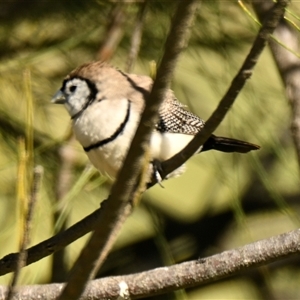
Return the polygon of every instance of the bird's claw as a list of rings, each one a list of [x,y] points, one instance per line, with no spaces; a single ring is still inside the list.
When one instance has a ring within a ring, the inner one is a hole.
[[[153,171],[154,177],[159,185],[160,185],[160,187],[164,188],[164,186],[162,184],[163,179],[161,175],[162,171],[161,164],[161,162],[155,159],[155,160],[152,161]]]

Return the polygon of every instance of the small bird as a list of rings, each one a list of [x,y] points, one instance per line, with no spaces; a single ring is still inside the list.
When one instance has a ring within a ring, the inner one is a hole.
[[[151,77],[125,73],[103,62],[90,62],[75,69],[65,78],[60,89],[51,101],[58,104],[64,104],[72,120],[73,129],[76,137],[92,163],[101,173],[105,173],[111,177],[116,177],[128,151],[153,83]],[[151,156],[153,163],[150,170],[155,171],[155,176],[159,179],[160,175],[155,166],[154,162],[163,162],[182,150],[204,126],[205,122],[194,114],[186,110],[184,105],[178,101],[169,88],[158,112],[158,121],[151,136],[150,145]],[[235,139],[211,135],[209,139],[198,149],[197,153],[213,149],[224,152],[233,152],[246,153],[250,151],[260,149],[257,145]],[[168,175],[168,178],[180,175],[184,169],[184,165]]]

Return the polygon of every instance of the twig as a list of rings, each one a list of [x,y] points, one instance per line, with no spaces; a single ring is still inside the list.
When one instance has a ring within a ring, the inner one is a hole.
[[[269,44],[280,75],[284,83],[286,90],[286,95],[291,106],[292,118],[291,127],[292,135],[298,160],[299,171],[300,169],[300,88],[299,84],[300,80],[300,63],[299,58],[294,53],[300,53],[299,38],[299,32],[289,24],[286,20],[282,20],[274,32],[274,36],[283,44],[292,50],[290,51],[284,48],[274,40],[270,40]],[[252,1],[253,6],[261,21],[265,16],[273,5],[273,1],[260,0],[262,1]]]
[[[32,223],[32,219],[35,206],[40,188],[43,172],[42,166],[38,166],[34,168],[32,187],[28,204],[28,208],[25,221],[24,228],[23,238],[20,247],[20,251],[18,255],[17,260],[15,267],[15,271],[9,288],[6,300],[11,300],[16,292],[16,286],[20,273],[21,269],[26,265],[27,255],[27,251],[25,250],[28,245],[30,241],[30,234]]]
[[[74,139],[73,134],[70,134],[64,144],[62,144],[58,150],[59,157],[60,161],[59,168],[55,185],[56,193],[55,206],[56,208],[53,214],[53,223],[55,227],[55,232],[61,232],[66,230],[67,220],[65,216],[59,225],[58,222],[62,215],[61,202],[64,198],[67,193],[70,189],[72,184],[72,175],[74,167],[75,157],[74,149],[69,145]],[[52,261],[52,271],[51,282],[62,282],[66,280],[67,271],[67,267],[65,259],[65,252],[63,248],[62,250],[54,253]]]
[[[164,178],[171,172],[180,166],[192,156],[209,137],[219,125],[231,107],[241,90],[245,84],[247,79],[249,79],[261,53],[265,46],[269,38],[269,37],[278,25],[284,14],[285,8],[288,4],[290,0],[278,0],[268,14],[256,38],[250,51],[241,68],[233,80],[228,90],[221,100],[217,108],[208,120],[205,126],[182,151],[172,157],[168,160],[162,163],[162,177]],[[153,186],[152,182],[149,186]]]
[[[127,289],[130,299],[138,299],[157,295],[184,288],[198,286],[235,275],[246,269],[252,268],[285,258],[300,253],[300,228],[296,230],[266,239],[255,242],[236,249],[226,251],[206,258],[182,263],[168,267],[157,268],[153,270],[143,272],[130,275],[111,277],[95,280],[89,283],[84,294],[80,299],[82,300],[91,299],[100,299],[104,300],[113,299],[117,299],[121,292]],[[53,300],[57,298],[64,284],[50,284],[48,285],[38,285],[21,287],[16,295],[14,299],[31,300],[35,299],[46,300]],[[6,287],[0,287],[0,300],[4,300],[2,295],[6,292]]]
[[[146,10],[148,2],[148,0],[145,0],[141,3],[139,3],[139,9],[133,31],[131,39],[131,45],[128,57],[127,59],[125,71],[129,73],[130,73],[136,60],[140,47],[141,42],[143,25],[146,14]]]
[[[26,250],[27,256],[26,265],[31,264],[58,251],[90,232],[95,228],[97,220],[103,217],[103,210],[101,205],[101,210],[100,208],[95,211],[63,232],[59,233],[44,241]],[[0,276],[8,273],[14,271],[17,261],[19,253],[12,253],[7,255],[0,260]]]
[[[136,193],[138,178],[144,164],[144,157],[147,152],[151,133],[156,122],[158,109],[170,84],[172,74],[179,55],[185,44],[186,40],[185,36],[193,18],[199,0],[188,0],[179,2],[165,47],[165,52],[158,70],[156,79],[149,97],[139,125],[126,158],[123,166],[115,183],[112,188],[110,196],[105,207],[106,212],[103,217],[97,224],[91,238],[83,250],[74,266],[69,280],[58,299],[65,299],[76,300],[82,294],[87,283],[95,274],[113,245],[121,226],[132,210],[132,203],[128,202]]]
[[[113,54],[114,54],[115,50],[119,43],[124,33],[124,23],[126,18],[124,11],[126,4],[122,1],[112,8],[111,14],[107,20],[111,20],[107,26],[106,33],[104,34],[104,38],[97,54],[97,59],[101,61],[109,61]]]

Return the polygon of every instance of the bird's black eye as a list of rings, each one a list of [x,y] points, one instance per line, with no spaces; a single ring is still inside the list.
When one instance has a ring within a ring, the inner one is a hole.
[[[69,90],[71,91],[69,92],[73,92],[72,93],[76,91],[77,86],[73,85],[71,86],[70,86]]]

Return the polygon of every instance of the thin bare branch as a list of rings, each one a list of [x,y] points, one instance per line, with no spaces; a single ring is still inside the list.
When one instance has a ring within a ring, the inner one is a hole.
[[[136,60],[140,47],[141,42],[143,25],[146,14],[146,10],[148,2],[148,0],[145,0],[141,3],[139,3],[139,10],[137,16],[136,21],[134,25],[133,31],[131,39],[131,45],[128,57],[127,59],[125,71],[129,73],[132,69]]]
[[[164,179],[167,175],[180,166],[194,154],[200,146],[204,144],[204,143],[220,124],[233,104],[238,95],[248,79],[249,79],[257,62],[259,57],[271,35],[282,19],[285,11],[285,7],[289,4],[289,0],[279,0],[274,5],[266,17],[260,30],[254,42],[250,51],[241,68],[233,80],[228,90],[221,100],[217,108],[208,120],[205,126],[183,150],[168,160],[162,163],[162,176]],[[156,183],[154,179],[154,184]]]
[[[60,250],[78,239],[86,234],[90,232],[95,228],[97,220],[103,217],[103,206],[92,213],[63,232],[61,232],[42,242],[26,250],[27,258],[26,265],[29,265]],[[12,253],[7,255],[0,260],[0,276],[8,273],[14,271],[17,261],[18,257],[18,253]]]
[[[280,75],[285,85],[287,98],[291,107],[292,118],[291,127],[292,135],[298,160],[299,169],[300,171],[300,84],[299,86],[300,78],[300,58],[291,52],[300,53],[299,32],[289,24],[286,20],[282,20],[274,32],[274,36],[284,45],[293,51],[288,50],[283,47],[275,40],[270,40],[269,45]],[[269,0],[262,0],[258,1],[252,1],[254,9],[258,15],[260,20],[263,20],[273,4],[273,1]]]
[[[300,253],[300,228],[296,230],[263,240],[252,243],[236,249],[226,251],[209,257],[183,263],[168,267],[164,267],[131,275],[111,277],[95,280],[89,283],[84,294],[80,299],[100,299],[105,300],[118,298],[122,292],[127,294],[132,299],[139,299],[169,292],[180,289],[203,285],[209,283],[235,275],[244,270],[266,264]],[[64,284],[50,284],[48,285],[43,285],[25,286],[20,289],[13,299],[31,300],[35,299],[48,300],[53,300],[57,298]],[[8,288],[0,286],[0,300],[4,300],[3,296]]]
[[[125,10],[125,6],[126,4],[121,1],[112,9],[110,17],[108,18],[109,22],[107,26],[106,33],[104,34],[104,38],[97,54],[97,59],[101,61],[109,61],[113,55],[119,43],[123,36],[124,32],[124,24],[126,19]]]
[[[21,243],[20,250],[15,267],[15,271],[10,285],[6,299],[9,300],[13,299],[14,295],[17,291],[16,287],[17,283],[20,273],[21,269],[26,265],[27,255],[27,251],[25,250],[30,241],[30,235],[32,223],[32,219],[35,206],[40,188],[43,172],[42,166],[38,166],[34,168],[33,177],[33,181],[29,199],[26,217],[24,227],[24,231]]]
[[[74,266],[68,282],[64,288],[59,298],[64,300],[68,299],[73,300],[78,299],[83,292],[87,283],[95,274],[103,262],[107,254],[111,248],[123,223],[132,210],[132,204],[128,199],[133,199],[139,196],[137,192],[141,193],[145,190],[137,185],[141,172],[145,163],[148,165],[148,161],[145,162],[145,154],[148,150],[151,133],[157,120],[158,109],[165,96],[165,94],[170,85],[171,77],[179,55],[186,43],[186,34],[191,24],[199,0],[187,0],[189,1],[179,2],[165,46],[165,52],[158,70],[156,80],[155,80],[139,125],[126,158],[123,166],[115,183],[112,188],[110,196],[105,207],[106,212],[103,217],[97,224],[91,238],[83,250]]]
[[[53,214],[53,223],[55,227],[55,232],[62,232],[66,230],[67,226],[67,217],[64,217],[62,221],[58,224],[59,221],[63,213],[61,207],[61,202],[64,198],[70,189],[73,182],[73,178],[74,164],[76,159],[76,155],[74,149],[70,144],[74,140],[74,136],[70,134],[64,144],[61,145],[58,150],[59,158],[60,161],[59,168],[55,185],[56,196],[55,203],[56,208]],[[65,259],[65,249],[63,249],[54,253],[52,263],[52,271],[51,282],[62,282],[66,280],[67,270],[67,265]]]

